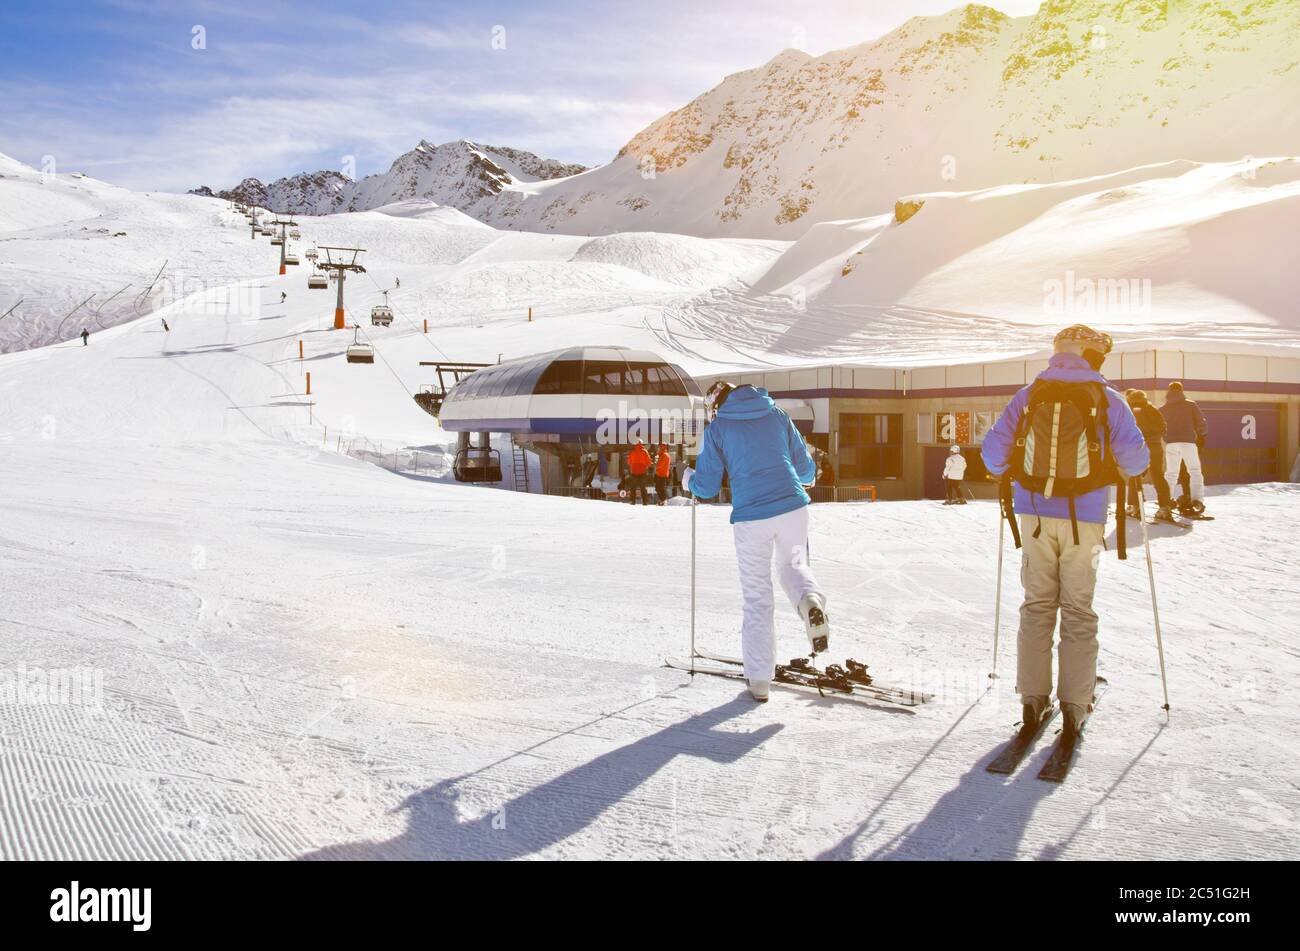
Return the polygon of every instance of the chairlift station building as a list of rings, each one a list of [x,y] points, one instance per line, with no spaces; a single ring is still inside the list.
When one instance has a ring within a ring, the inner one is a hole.
[[[884,501],[943,497],[942,466],[952,444],[960,445],[968,462],[966,486],[977,496],[993,497],[993,485],[987,482],[978,446],[1012,396],[1047,366],[1047,353],[1030,358],[903,368],[843,364],[690,377],[653,353],[594,347],[558,351],[477,370],[446,390],[440,416],[444,428],[462,433],[462,448],[470,433],[509,432],[515,442],[542,455],[544,489],[568,485],[577,457],[599,455],[601,472],[619,473],[629,443],[600,444],[594,437],[600,411],[621,404],[627,410],[702,409],[700,393],[718,379],[761,386],[788,412],[823,461],[829,461],[839,487],[872,486],[871,495]],[[1141,388],[1158,407],[1170,382],[1181,381],[1189,398],[1198,401],[1210,424],[1203,458],[1207,484],[1286,481],[1300,449],[1300,357],[1279,356],[1247,348],[1210,352],[1120,347],[1108,357],[1102,372],[1116,389]],[[690,452],[696,429],[652,426],[646,444],[662,440]]]

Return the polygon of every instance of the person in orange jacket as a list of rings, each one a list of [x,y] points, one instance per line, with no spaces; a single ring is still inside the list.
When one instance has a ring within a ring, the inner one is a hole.
[[[651,466],[651,457],[643,444],[639,441],[627,456],[627,465],[630,478],[628,488],[630,504],[635,505],[639,494],[643,505],[650,505],[647,484],[647,474]]]
[[[672,459],[667,445],[662,443],[658,446],[658,452],[655,460],[654,477],[656,499],[657,505],[664,505],[669,495],[669,489],[671,477]]]

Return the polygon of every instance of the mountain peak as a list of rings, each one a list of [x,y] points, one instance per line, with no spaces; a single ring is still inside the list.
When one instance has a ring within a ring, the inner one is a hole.
[[[585,170],[582,166],[566,164],[518,149],[480,145],[462,137],[437,146],[423,137],[414,148],[396,158],[388,170],[353,182],[335,170],[296,173],[265,184],[251,176],[229,191],[216,192],[218,196],[290,213],[313,214],[368,210],[397,202],[430,201],[470,214],[513,184],[566,177]]]

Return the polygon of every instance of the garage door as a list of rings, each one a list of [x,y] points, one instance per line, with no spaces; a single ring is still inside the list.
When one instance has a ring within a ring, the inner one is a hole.
[[[1282,477],[1280,460],[1281,412],[1277,404],[1218,403],[1199,402],[1209,424],[1203,463],[1207,484],[1225,484],[1275,481]]]

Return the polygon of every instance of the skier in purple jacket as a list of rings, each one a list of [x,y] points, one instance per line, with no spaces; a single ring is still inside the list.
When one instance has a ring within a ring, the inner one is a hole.
[[[1093,608],[1098,552],[1103,551],[1110,490],[1106,485],[1074,498],[1078,537],[1076,544],[1068,499],[1033,493],[1016,483],[1014,501],[1024,543],[1021,578],[1026,591],[1019,618],[1016,690],[1021,694],[1026,725],[1038,725],[1048,709],[1052,685],[1052,645],[1060,613],[1060,672],[1057,694],[1066,722],[1062,743],[1074,743],[1090,709],[1095,690],[1098,618]],[[1106,402],[1107,446],[1121,475],[1127,479],[1145,472],[1150,461],[1146,442],[1124,397],[1112,388],[1098,371],[1111,347],[1111,337],[1080,324],[1061,331],[1054,340],[1055,352],[1037,380],[1102,384]],[[983,442],[982,457],[990,474],[1000,477],[1010,469],[1019,426],[1029,404],[1032,385],[1019,390]]]

